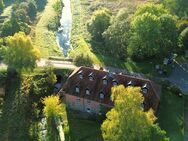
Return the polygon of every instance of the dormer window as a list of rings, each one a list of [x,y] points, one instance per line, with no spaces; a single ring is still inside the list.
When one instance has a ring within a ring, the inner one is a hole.
[[[131,81],[130,80],[127,84],[127,86],[133,86],[133,82]]]
[[[101,91],[99,95],[100,99],[104,99],[104,93],[102,92]]]
[[[108,81],[107,83],[107,76],[104,76],[102,80],[104,85],[107,85]]]
[[[83,71],[81,69],[81,72],[80,70],[78,74],[80,79],[83,79]]]
[[[76,86],[75,89],[76,93],[80,93],[80,90],[78,86]]]
[[[85,92],[86,92],[86,95],[90,95],[90,90],[87,88]]]
[[[147,84],[145,84],[142,86],[142,90],[143,94],[147,94],[149,89]]]
[[[94,80],[94,76],[93,72],[88,75],[90,76],[88,76],[90,81],[93,81]]]
[[[113,86],[117,86],[118,84],[117,80],[114,79],[113,82]]]

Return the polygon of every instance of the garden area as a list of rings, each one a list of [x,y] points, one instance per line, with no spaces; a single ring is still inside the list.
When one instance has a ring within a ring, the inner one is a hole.
[[[101,124],[94,118],[93,118],[91,114],[90,116],[84,113],[81,113],[81,112],[68,109],[67,108],[68,120],[70,133],[71,141],[76,141],[74,140],[81,141],[103,141],[101,132],[100,128]]]

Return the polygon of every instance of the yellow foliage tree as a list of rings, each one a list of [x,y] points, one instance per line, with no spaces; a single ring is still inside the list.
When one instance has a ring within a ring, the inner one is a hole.
[[[45,97],[42,101],[43,105],[44,103],[44,107],[43,111],[44,115],[48,118],[60,117],[63,113],[62,109],[62,105],[59,99],[59,96],[47,96],[49,97]]]
[[[47,119],[48,128],[47,131],[47,141],[59,141],[59,134],[56,127],[57,126],[56,123],[56,119],[63,115],[63,108],[64,108],[59,99],[59,96],[47,96],[49,97],[45,97],[42,101],[42,102],[44,105],[44,107],[43,112],[45,116]]]
[[[162,131],[158,125],[154,124],[156,118],[152,109],[145,113],[141,105],[143,103],[144,99],[141,93],[141,89],[138,87],[130,87],[126,88],[122,85],[119,86],[115,87],[112,88],[112,99],[114,102],[114,108],[113,108],[106,114],[107,118],[103,123],[101,127],[102,131],[102,134],[105,141],[168,141],[168,138],[165,137],[165,131]]]
[[[36,66],[36,61],[40,59],[40,53],[38,49],[33,46],[31,39],[29,36],[25,35],[26,34],[22,32],[18,32],[20,33],[17,33],[13,36],[8,37],[7,40],[7,46],[8,44],[7,50],[5,56],[5,62],[11,67],[15,69],[19,72],[23,70],[33,70]]]

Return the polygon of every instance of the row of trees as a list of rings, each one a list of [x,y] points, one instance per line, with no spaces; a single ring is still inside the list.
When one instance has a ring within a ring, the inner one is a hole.
[[[40,5],[41,6],[44,3],[46,3],[46,0],[26,0],[16,0],[13,5],[12,10],[11,18],[2,25],[1,30],[1,37],[11,36],[20,31],[25,32],[27,34],[29,34],[31,29],[30,26],[30,24],[34,21],[36,17],[37,11],[41,9]]]
[[[161,4],[148,3],[142,5],[138,7],[134,14],[129,13],[126,9],[121,9],[115,17],[110,14],[109,10],[105,9],[100,9],[95,12],[92,17],[90,22],[88,24],[88,30],[91,34],[92,38],[92,43],[96,43],[93,46],[98,50],[102,52],[120,59],[126,59],[128,56],[138,60],[152,58],[159,55],[162,57],[167,55],[171,52],[176,52],[180,50],[177,46],[178,44],[178,37],[181,41],[181,39],[178,34],[179,34],[177,26],[176,27],[177,21],[177,17],[171,14],[168,9]],[[182,23],[178,26],[183,30],[187,26],[185,23]]]

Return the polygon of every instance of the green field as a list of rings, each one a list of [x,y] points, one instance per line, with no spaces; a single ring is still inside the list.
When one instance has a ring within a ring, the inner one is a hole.
[[[42,57],[57,56],[62,56],[63,54],[61,50],[58,46],[56,42],[56,33],[53,32],[48,30],[47,26],[50,21],[54,18],[56,14],[53,8],[53,4],[54,5],[56,1],[54,0],[48,0],[48,2],[44,10],[40,13],[38,15],[37,24],[32,27],[32,31],[31,36],[33,37],[33,41],[36,47],[38,47],[40,49],[42,56]]]

